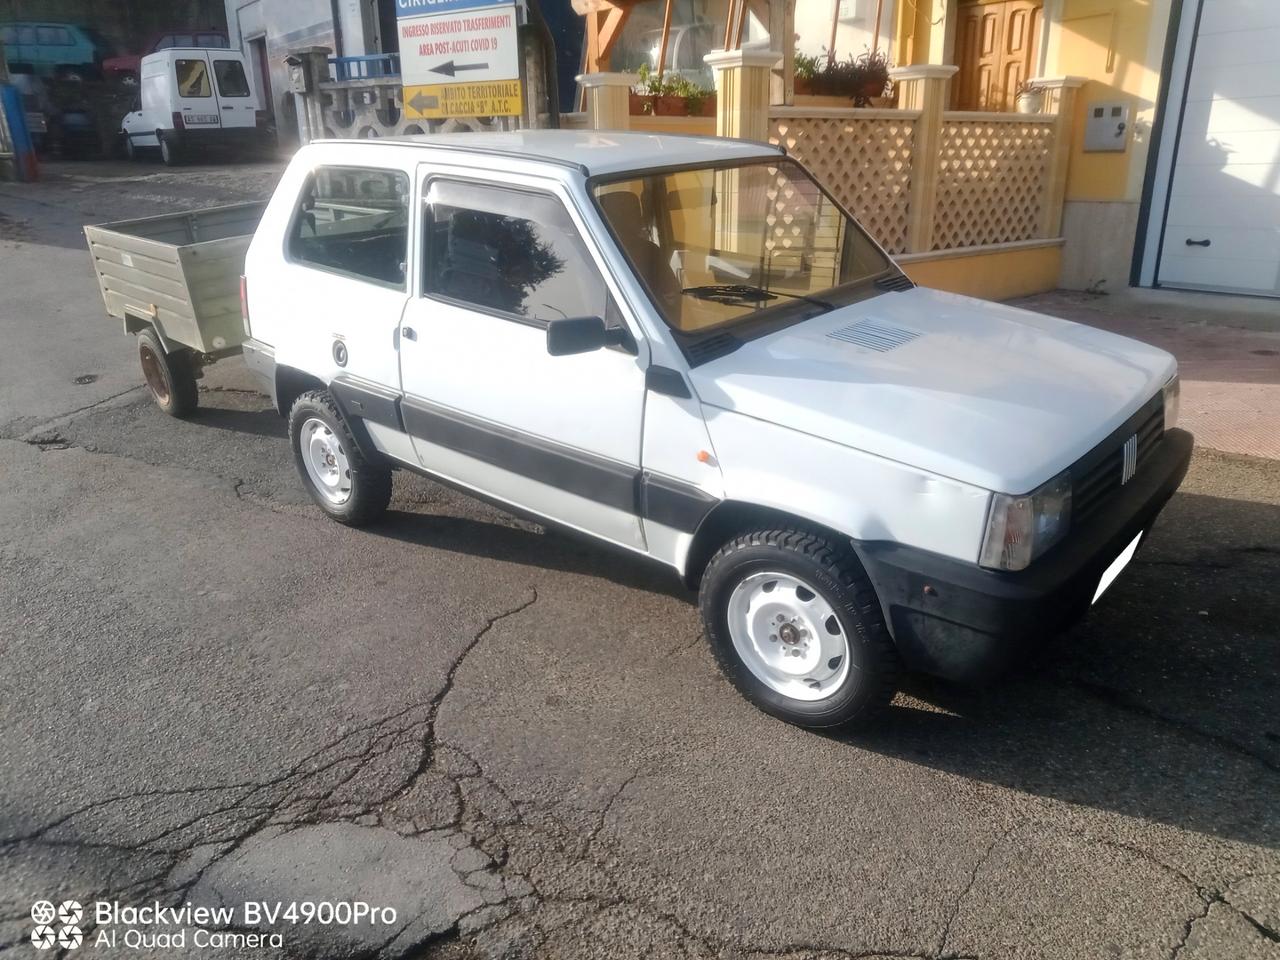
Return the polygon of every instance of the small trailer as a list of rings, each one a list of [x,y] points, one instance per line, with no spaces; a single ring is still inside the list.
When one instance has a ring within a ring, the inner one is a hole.
[[[107,313],[122,320],[124,330],[137,336],[140,361],[145,380],[157,404],[167,413],[180,418],[194,413],[198,400],[196,383],[206,365],[240,352],[245,335],[240,306],[239,283],[244,267],[245,254],[266,205],[265,200],[84,227]]]

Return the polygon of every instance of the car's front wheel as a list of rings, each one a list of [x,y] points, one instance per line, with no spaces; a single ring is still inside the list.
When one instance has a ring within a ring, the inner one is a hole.
[[[820,728],[868,721],[887,705],[895,692],[900,669],[896,651],[887,631],[875,592],[852,549],[826,536],[794,527],[748,532],[725,544],[710,560],[701,581],[699,604],[707,635],[723,673],[745,697],[766,712],[800,726]]]
[[[289,418],[290,439],[298,472],[313,500],[332,519],[349,526],[361,526],[376,520],[385,512],[391,496],[392,474],[389,468],[369,461],[362,455],[346,422],[328,391],[311,391],[301,395],[293,404]]]

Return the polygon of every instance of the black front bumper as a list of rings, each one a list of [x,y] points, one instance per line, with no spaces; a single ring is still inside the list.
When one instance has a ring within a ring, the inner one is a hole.
[[[1072,530],[1066,539],[1021,572],[1000,572],[890,542],[861,542],[854,545],[874,584],[900,653],[909,668],[970,683],[991,676],[1031,642],[1063,631],[1088,611],[1102,574],[1139,532],[1145,533],[1186,475],[1194,442],[1190,433],[1172,428],[1166,434],[1134,478],[1118,490],[1084,527]]]

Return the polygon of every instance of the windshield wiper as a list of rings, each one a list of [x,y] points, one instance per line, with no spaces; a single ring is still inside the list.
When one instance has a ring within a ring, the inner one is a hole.
[[[801,300],[828,309],[836,309],[833,304],[811,296],[771,290],[758,286],[746,284],[708,284],[699,286],[683,288],[681,293],[695,298],[727,305],[740,305],[750,303],[762,303],[782,297]]]

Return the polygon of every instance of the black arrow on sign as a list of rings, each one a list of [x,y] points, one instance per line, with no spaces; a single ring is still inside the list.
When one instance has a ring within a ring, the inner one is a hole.
[[[425,109],[438,107],[438,98],[434,96],[429,96],[417,91],[409,102],[409,104],[412,108],[420,113],[425,111]]]
[[[443,74],[453,77],[455,73],[470,70],[477,70],[488,69],[489,65],[484,63],[456,64],[451,60],[431,69],[429,71]]]

